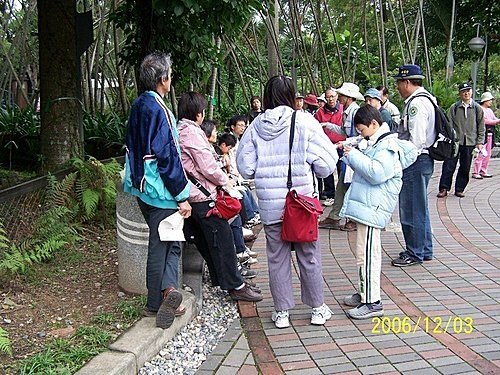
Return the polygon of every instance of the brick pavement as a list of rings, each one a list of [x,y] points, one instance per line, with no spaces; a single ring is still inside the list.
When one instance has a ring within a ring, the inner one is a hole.
[[[268,284],[264,234],[262,230],[253,248],[259,251],[259,263],[253,268],[259,271],[258,283],[263,291],[264,299],[255,309],[252,304],[240,303],[241,324],[236,322],[216,350],[203,365],[198,374],[235,374],[394,374],[500,374],[500,368],[500,177],[500,159],[492,159],[489,170],[496,176],[491,179],[471,180],[466,190],[466,197],[461,199],[452,195],[442,199],[435,198],[442,163],[436,163],[434,176],[429,187],[429,201],[434,238],[434,260],[421,265],[400,269],[390,265],[391,260],[403,249],[404,240],[401,232],[382,231],[383,256],[381,282],[386,321],[391,323],[391,329],[386,325],[375,334],[373,321],[352,321],[344,313],[345,308],[341,303],[344,296],[353,292],[356,282],[356,270],[354,254],[355,233],[321,230],[325,300],[335,314],[325,326],[313,326],[309,324],[310,308],[300,303],[300,290],[296,264],[293,282],[295,287],[296,307],[290,311],[291,327],[279,330],[275,328],[270,318],[273,306]],[[403,318],[405,333],[399,332]],[[394,221],[399,222],[396,211]]]

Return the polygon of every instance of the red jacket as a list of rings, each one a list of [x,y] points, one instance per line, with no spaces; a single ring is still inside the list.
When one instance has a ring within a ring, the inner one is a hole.
[[[314,116],[321,124],[326,122],[334,124],[341,126],[343,125],[343,106],[338,101],[336,105],[333,109],[333,111],[326,110],[326,105],[319,109]],[[344,140],[346,138],[323,127],[325,133],[331,141],[331,142],[336,143]]]

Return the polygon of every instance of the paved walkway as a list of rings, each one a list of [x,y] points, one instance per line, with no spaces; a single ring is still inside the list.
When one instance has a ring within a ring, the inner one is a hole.
[[[259,263],[253,268],[259,271],[258,284],[263,290],[264,300],[257,305],[240,303],[241,322],[236,322],[214,352],[201,367],[197,374],[332,374],[336,373],[351,374],[500,374],[500,159],[491,160],[490,172],[496,176],[491,179],[471,180],[466,190],[466,197],[461,199],[452,195],[442,199],[436,198],[441,163],[435,164],[435,174],[430,184],[429,198],[434,238],[435,259],[420,266],[396,268],[389,263],[403,248],[404,240],[401,232],[382,232],[383,253],[381,286],[386,318],[380,322],[350,320],[344,313],[345,308],[341,303],[344,296],[353,292],[356,282],[356,270],[354,254],[355,233],[321,230],[324,281],[326,301],[335,314],[325,326],[310,326],[310,308],[301,303],[297,267],[294,276],[296,308],[290,312],[292,327],[280,330],[276,329],[270,318],[273,307],[268,284],[264,234],[262,230],[254,246],[260,253]]]

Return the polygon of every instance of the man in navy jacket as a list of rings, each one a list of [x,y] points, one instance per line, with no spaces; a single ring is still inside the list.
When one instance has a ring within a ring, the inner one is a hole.
[[[156,316],[156,325],[161,328],[167,328],[172,324],[175,317],[184,313],[185,309],[181,304],[183,295],[177,290],[179,262],[181,251],[180,243],[176,241],[161,241],[158,231],[159,223],[178,211],[185,219],[191,215],[191,207],[187,200],[189,196],[190,186],[181,163],[178,134],[174,117],[163,101],[164,96],[170,91],[171,77],[171,65],[170,56],[163,53],[152,53],[144,58],[140,68],[140,81],[146,90],[132,104],[126,139],[127,150],[125,172],[124,191],[135,196],[149,229],[148,255],[146,273],[146,281],[148,292],[146,316]]]

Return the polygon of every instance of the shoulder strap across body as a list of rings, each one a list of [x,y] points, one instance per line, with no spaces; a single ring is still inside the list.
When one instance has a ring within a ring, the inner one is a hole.
[[[292,115],[290,130],[289,145],[289,161],[288,165],[287,186],[288,190],[290,191],[293,185],[292,182],[292,174],[291,170],[292,160],[292,150],[294,138],[295,129],[296,111],[294,111]],[[317,196],[316,185],[316,180],[314,176],[314,168],[311,166],[313,177],[313,196]]]

